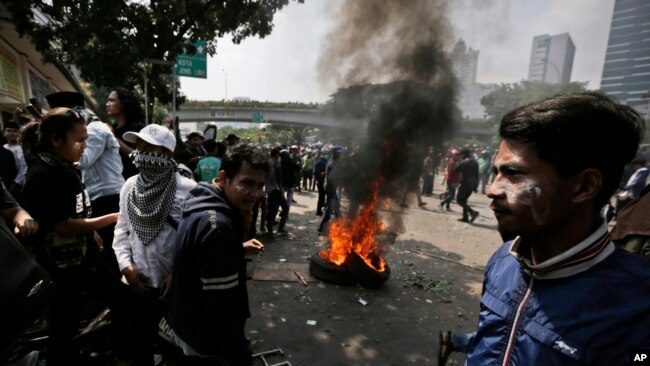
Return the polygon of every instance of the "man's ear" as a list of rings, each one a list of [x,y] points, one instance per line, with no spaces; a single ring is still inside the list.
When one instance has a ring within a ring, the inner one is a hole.
[[[219,181],[220,184],[224,184],[227,178],[224,170],[220,170],[218,173],[218,177]]]
[[[583,203],[594,199],[601,191],[603,182],[603,177],[602,172],[596,169],[591,168],[583,171],[573,178],[573,194],[572,201],[575,203]]]

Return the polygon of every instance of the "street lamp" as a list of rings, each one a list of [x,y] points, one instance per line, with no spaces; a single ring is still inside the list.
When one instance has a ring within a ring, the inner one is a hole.
[[[226,102],[228,98],[227,97],[227,74],[225,70],[226,69],[222,69],[223,73],[224,73],[225,83],[225,100]]]
[[[542,58],[542,62],[543,61],[547,64],[552,66],[556,73],[556,74],[558,81],[556,82],[560,83],[561,82],[560,73],[558,67],[552,62],[546,58]]]
[[[175,62],[151,58],[146,58],[143,60],[144,64],[144,70],[145,92],[145,111],[146,125],[149,122],[148,117],[148,91],[147,72],[146,65],[151,64],[157,64],[165,66],[171,66],[172,68],[171,72],[173,80],[172,111],[172,119],[174,122],[175,135],[178,135],[178,125],[176,122],[176,77],[174,68]]]

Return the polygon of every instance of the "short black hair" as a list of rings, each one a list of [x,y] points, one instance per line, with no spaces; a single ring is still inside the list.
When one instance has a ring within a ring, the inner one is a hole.
[[[203,141],[203,146],[208,153],[214,153],[217,147],[217,142],[211,139],[210,139]]]
[[[221,168],[229,179],[233,179],[238,174],[241,169],[243,162],[247,162],[252,168],[262,170],[264,170],[267,175],[270,169],[270,164],[260,150],[251,147],[246,144],[239,144],[229,148],[221,162]]]
[[[590,168],[599,170],[603,177],[602,188],[595,202],[599,209],[606,203],[617,188],[623,172],[624,166],[634,158],[640,141],[645,132],[645,122],[633,108],[616,102],[607,96],[599,93],[590,92],[561,95],[531,103],[512,110],[503,117],[499,130],[500,136],[505,139],[531,145],[540,159],[554,166],[559,176],[563,178],[568,178]]]

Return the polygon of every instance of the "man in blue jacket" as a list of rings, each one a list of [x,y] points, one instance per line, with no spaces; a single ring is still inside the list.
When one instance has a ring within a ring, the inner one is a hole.
[[[173,271],[170,304],[170,324],[175,334],[176,342],[189,357],[185,364],[238,365],[252,365],[252,358],[244,332],[245,321],[250,315],[246,283],[246,269],[244,255],[255,253],[263,249],[263,244],[254,239],[244,243],[243,239],[246,231],[244,218],[262,194],[270,164],[259,151],[245,145],[238,145],[228,150],[222,162],[218,181],[211,184],[203,182],[191,191],[183,206],[183,216],[179,225]]]
[[[621,365],[630,362],[630,351],[650,347],[650,265],[643,259],[614,246],[600,211],[616,189],[625,165],[633,159],[645,129],[644,122],[634,110],[597,93],[582,93],[555,97],[517,108],[504,116],[500,128],[501,143],[493,167],[495,178],[487,193],[492,200],[491,207],[498,221],[498,229],[507,242],[492,256],[486,266],[477,332],[452,336],[448,333],[441,336],[440,360],[443,365],[450,350],[468,352],[466,365]]]

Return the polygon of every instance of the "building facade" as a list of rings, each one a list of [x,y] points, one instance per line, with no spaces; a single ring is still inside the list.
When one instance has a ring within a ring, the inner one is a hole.
[[[565,33],[551,36],[547,34],[533,37],[533,42],[530,62],[528,76],[528,81],[552,83],[566,83],[570,82],[573,63],[575,52],[575,46],[569,34]]]
[[[601,82],[601,89],[621,102],[632,106],[649,120],[650,118],[650,1],[644,0],[616,0],[611,25],[607,49]]]

